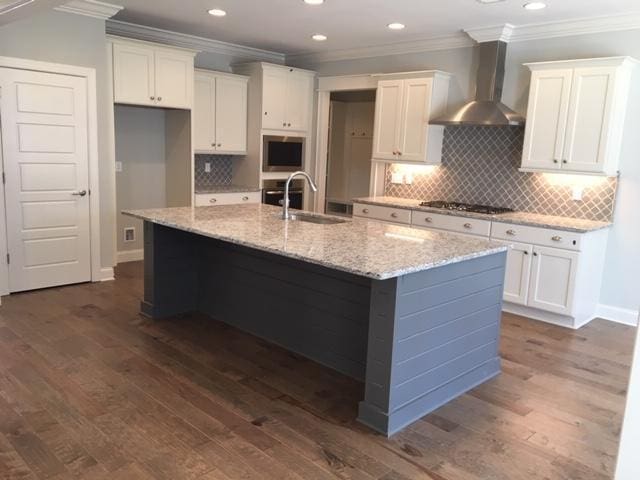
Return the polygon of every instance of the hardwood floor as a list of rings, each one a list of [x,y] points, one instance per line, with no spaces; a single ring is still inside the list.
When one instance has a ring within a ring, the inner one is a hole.
[[[502,338],[503,374],[440,409],[388,440],[354,421],[363,386],[357,382],[213,320],[194,315],[156,323],[137,315],[142,289],[142,264],[132,263],[118,267],[117,281],[52,289],[6,297],[0,309],[0,479],[306,479],[424,479],[445,480],[496,479],[603,479],[612,478],[632,348],[633,329],[599,320],[576,332],[505,314]]]

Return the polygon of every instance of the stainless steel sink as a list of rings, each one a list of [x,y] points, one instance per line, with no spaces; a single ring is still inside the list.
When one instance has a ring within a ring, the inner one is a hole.
[[[289,221],[300,221],[318,224],[329,225],[334,224],[338,224],[347,222],[349,220],[330,217],[301,213],[291,214]]]

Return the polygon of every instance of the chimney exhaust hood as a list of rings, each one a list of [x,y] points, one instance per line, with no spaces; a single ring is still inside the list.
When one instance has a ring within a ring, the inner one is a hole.
[[[479,43],[479,65],[477,75],[475,100],[468,103],[456,112],[431,120],[430,124],[436,125],[453,126],[476,125],[499,126],[515,126],[524,125],[526,119],[502,103],[501,99],[504,80],[505,63],[507,43],[501,40]]]

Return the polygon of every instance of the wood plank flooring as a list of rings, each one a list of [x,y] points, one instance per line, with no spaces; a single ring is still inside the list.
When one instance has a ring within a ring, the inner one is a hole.
[[[389,440],[355,422],[357,403],[362,397],[362,384],[206,317],[188,316],[157,323],[137,315],[142,288],[142,264],[132,263],[118,267],[116,282],[70,286],[4,297],[0,312],[0,479],[268,479],[457,480],[486,479],[610,479],[614,468],[632,348],[633,329],[599,320],[576,332],[505,314],[502,338],[503,374],[424,418]]]

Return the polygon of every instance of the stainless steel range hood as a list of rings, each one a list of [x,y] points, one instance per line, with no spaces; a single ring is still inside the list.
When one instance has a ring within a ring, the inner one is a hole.
[[[501,102],[504,74],[507,43],[500,41],[479,43],[479,65],[477,74],[476,93],[475,101],[471,101],[453,114],[448,114],[430,121],[431,124],[448,126],[477,125],[502,126],[511,126],[524,125],[526,119],[508,107]]]

